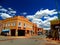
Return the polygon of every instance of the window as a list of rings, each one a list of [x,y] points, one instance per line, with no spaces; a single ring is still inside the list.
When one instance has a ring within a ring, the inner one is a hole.
[[[10,24],[12,25],[10,26],[16,26],[16,23],[14,22]]]
[[[32,25],[28,25],[28,28],[33,28],[33,26]]]
[[[16,26],[16,23],[14,21],[13,26]]]
[[[24,27],[26,27],[27,26],[24,22]]]
[[[21,27],[21,22],[19,22],[18,25],[18,27]]]
[[[29,34],[29,30],[27,30],[27,34]]]
[[[7,24],[3,24],[4,28],[6,25]]]
[[[7,23],[3,25],[6,26],[6,27],[11,25],[9,24],[11,23]]]
[[[9,25],[5,24],[6,27]]]
[[[13,26],[13,23],[11,23],[11,26]]]
[[[30,26],[30,28],[33,28],[33,26]]]
[[[19,24],[20,25],[21,25],[20,21]]]
[[[24,25],[25,27],[25,22]]]
[[[10,26],[10,23],[6,24],[9,26]]]

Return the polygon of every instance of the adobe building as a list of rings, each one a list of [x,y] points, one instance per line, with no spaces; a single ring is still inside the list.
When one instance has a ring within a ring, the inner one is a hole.
[[[33,26],[34,34],[37,35],[38,33],[38,28],[36,24],[34,23],[33,22]]]
[[[43,33],[43,28],[38,28],[38,33],[44,34]]]
[[[3,27],[2,21],[0,21],[0,35]]]
[[[60,20],[56,19],[57,20],[53,20],[49,23],[51,23],[51,35],[53,39],[58,39],[59,41],[59,37],[60,27]]]
[[[7,32],[5,31],[9,32],[7,34],[11,36],[31,36],[36,34],[37,32],[37,25],[31,22],[26,18],[22,16],[16,16],[14,17],[8,18],[0,21],[0,26],[1,24],[0,31],[1,32]],[[36,28],[35,29],[35,27],[36,27]]]

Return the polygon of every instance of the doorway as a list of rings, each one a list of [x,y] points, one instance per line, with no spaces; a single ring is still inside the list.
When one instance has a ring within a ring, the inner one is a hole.
[[[25,30],[18,30],[18,36],[25,36]]]
[[[15,29],[11,29],[11,36],[15,36],[16,30]]]

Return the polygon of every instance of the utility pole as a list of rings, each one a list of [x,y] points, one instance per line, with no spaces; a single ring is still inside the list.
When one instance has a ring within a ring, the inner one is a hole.
[[[56,6],[56,10],[58,14],[58,33],[57,31],[58,35],[58,37],[57,37],[59,41],[59,37],[60,33],[59,35],[60,27],[60,14],[58,6],[58,2],[57,1],[59,0],[55,0]]]
[[[60,21],[60,13],[58,9],[58,4],[57,0],[55,0],[56,8],[56,10],[58,14],[58,18]]]

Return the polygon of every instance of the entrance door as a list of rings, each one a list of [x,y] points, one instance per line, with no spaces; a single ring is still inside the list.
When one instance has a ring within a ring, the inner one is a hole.
[[[15,36],[16,31],[17,30],[13,29],[11,31],[11,36]]]
[[[18,30],[18,36],[25,36],[25,30]]]

